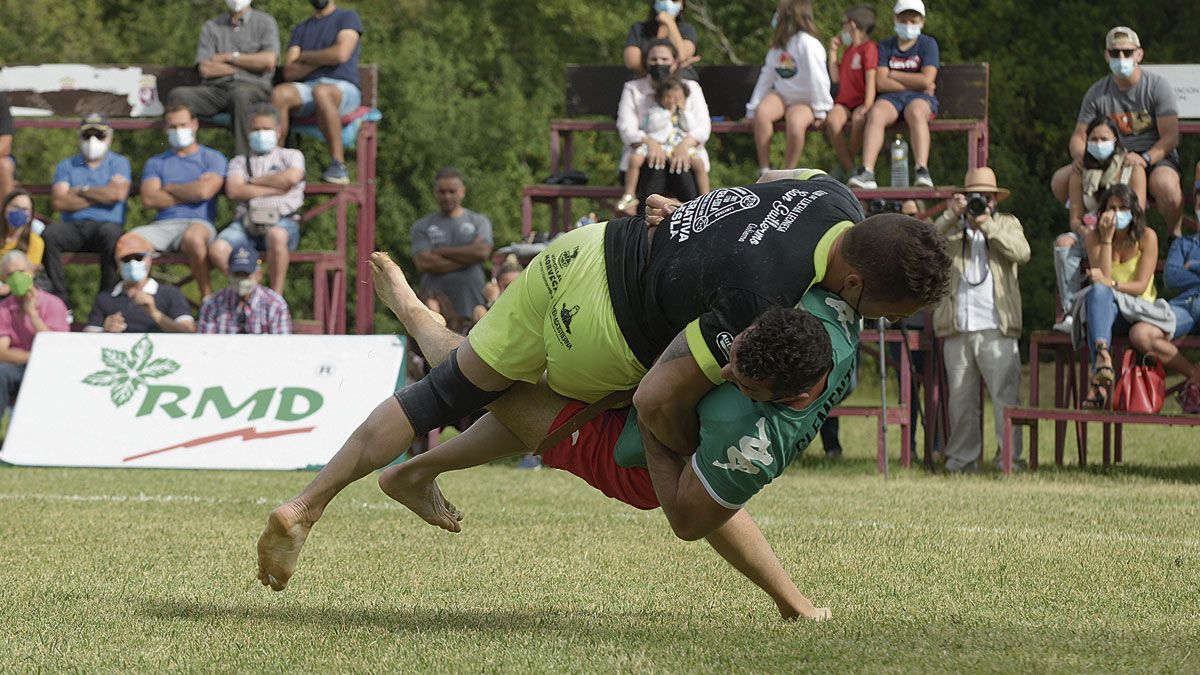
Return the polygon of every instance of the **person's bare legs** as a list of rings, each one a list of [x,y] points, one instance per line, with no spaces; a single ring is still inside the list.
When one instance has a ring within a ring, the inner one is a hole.
[[[290,82],[285,82],[275,86],[272,93],[272,104],[279,114],[279,142],[281,146],[287,140],[291,109],[301,106],[301,100],[299,92],[294,84]]]
[[[929,121],[933,114],[930,104],[925,99],[917,99],[910,102],[905,108],[904,117],[908,127],[913,153],[914,167],[928,168],[931,140]]]
[[[702,157],[698,156],[693,156],[690,161],[690,165],[696,182],[698,195],[703,195],[708,194],[711,190],[711,184],[709,174]]]
[[[1050,186],[1056,200],[1061,204],[1065,204],[1069,195],[1069,189],[1071,177],[1075,172],[1073,163],[1068,165],[1061,167],[1053,174]]]
[[[1166,224],[1169,236],[1177,237],[1182,236],[1182,225],[1183,217],[1182,206],[1183,200],[1180,182],[1180,175],[1168,166],[1158,166],[1149,174],[1148,183],[1149,193],[1154,196],[1157,209],[1163,217]]]
[[[785,169],[794,169],[798,166],[805,146],[807,130],[815,120],[815,114],[810,106],[803,104],[796,104],[787,108],[785,115],[785,135],[786,139],[785,154]]]
[[[1131,327],[1129,337],[1132,345],[1141,353],[1155,356],[1160,362],[1173,371],[1183,375],[1189,383],[1200,384],[1200,369],[1190,362],[1171,341],[1167,335],[1159,328],[1148,323],[1140,322]]]
[[[12,158],[8,156],[0,156],[0,198],[10,193],[15,188],[15,164]]]
[[[863,147],[863,135],[869,110],[864,106],[858,106],[851,115],[850,158],[858,157],[862,151]]]
[[[886,100],[877,100],[868,113],[863,136],[862,166],[868,170],[873,172],[880,154],[883,148],[886,129],[900,117],[895,106]]]
[[[848,148],[843,133],[850,114],[849,110],[841,104],[836,104],[826,117],[824,128],[825,132],[834,150],[839,163],[845,171],[854,171],[853,159]]]
[[[771,92],[763,98],[756,110],[752,122],[758,165],[760,169],[770,168],[770,151],[775,122],[783,117],[785,113],[784,101],[776,94]]]
[[[341,92],[335,85],[321,84],[313,88],[313,98],[317,116],[318,126],[326,139],[331,158],[339,162],[344,162],[344,152],[341,133],[342,129],[339,110],[342,98]]]
[[[232,248],[228,241],[218,238],[208,247],[208,260],[211,267],[216,269],[228,277],[228,263]]]
[[[270,288],[278,293],[283,294],[287,271],[290,261],[290,253],[288,247],[288,231],[282,227],[276,226],[269,229],[266,236],[268,276]]]
[[[187,259],[200,292],[201,298],[207,298],[211,293],[211,287],[208,262],[208,245],[210,234],[209,228],[199,222],[194,222],[189,225],[182,238],[181,249]]]

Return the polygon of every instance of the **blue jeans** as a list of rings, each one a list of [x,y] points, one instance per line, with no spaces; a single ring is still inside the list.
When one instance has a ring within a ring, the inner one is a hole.
[[[9,399],[18,393],[26,368],[25,364],[16,364],[6,363],[0,365],[0,417],[2,417],[4,412],[8,408]]]
[[[294,113],[296,117],[304,118],[313,116],[316,111],[313,95],[313,88],[319,85],[332,85],[337,87],[342,95],[338,110],[339,116],[344,117],[360,107],[361,101],[361,90],[349,81],[332,78],[322,77],[307,81],[290,83],[297,89],[300,97],[301,104]]]
[[[255,249],[259,251],[267,251],[266,234],[252,238],[247,232],[241,220],[235,220],[223,230],[219,234],[217,238],[229,243],[234,250],[239,246]],[[274,227],[280,227],[288,232],[288,251],[295,251],[298,247],[300,236],[300,229],[299,224],[295,218],[282,218]]]
[[[1171,339],[1177,339],[1195,331],[1200,325],[1200,293],[1184,299],[1176,298],[1171,300],[1169,304],[1176,318],[1176,329]]]
[[[1087,298],[1087,323],[1088,345],[1093,364],[1096,357],[1096,343],[1100,340],[1111,348],[1112,336],[1116,332],[1127,334],[1131,326],[1129,322],[1119,313],[1114,291],[1111,287],[1093,284]]]

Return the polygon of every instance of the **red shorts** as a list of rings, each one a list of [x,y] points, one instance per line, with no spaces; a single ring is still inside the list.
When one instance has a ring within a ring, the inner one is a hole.
[[[542,454],[543,465],[567,471],[579,477],[609,497],[643,510],[650,510],[660,507],[647,469],[621,467],[615,461],[613,450],[624,427],[628,408],[606,411]],[[573,400],[561,410],[548,432],[554,431],[588,405]]]

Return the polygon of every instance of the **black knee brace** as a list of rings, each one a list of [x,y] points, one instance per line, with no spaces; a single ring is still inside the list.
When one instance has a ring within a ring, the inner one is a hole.
[[[481,409],[501,396],[505,391],[488,392],[478,388],[463,374],[458,364],[457,349],[451,352],[447,360],[435,368],[423,379],[398,391],[394,395],[404,411],[416,434],[423,435],[432,430],[460,420]]]

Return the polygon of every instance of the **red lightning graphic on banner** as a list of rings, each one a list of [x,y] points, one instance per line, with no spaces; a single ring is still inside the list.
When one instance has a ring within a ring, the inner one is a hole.
[[[167,447],[138,454],[124,458],[122,462],[128,462],[176,449],[182,449],[195,447],[241,436],[243,442],[263,439],[267,439],[290,435],[309,433],[314,430],[316,426],[310,427],[259,433],[253,426],[220,434],[202,437]]]

